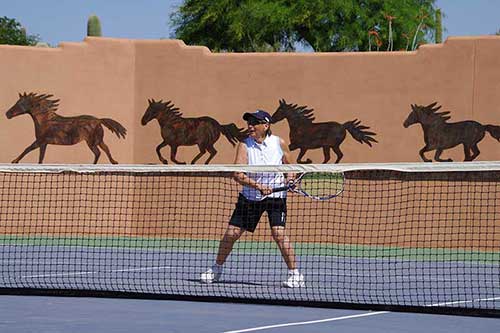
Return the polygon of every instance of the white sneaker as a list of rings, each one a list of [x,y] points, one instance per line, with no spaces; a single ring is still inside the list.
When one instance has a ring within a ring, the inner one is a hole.
[[[303,275],[299,273],[288,273],[288,277],[287,280],[283,281],[282,285],[285,287],[290,288],[296,288],[305,287],[305,284]]]
[[[209,284],[214,282],[219,281],[220,278],[222,274],[222,267],[217,265],[214,265],[214,266],[206,271],[207,272],[202,273],[200,278],[201,282]]]

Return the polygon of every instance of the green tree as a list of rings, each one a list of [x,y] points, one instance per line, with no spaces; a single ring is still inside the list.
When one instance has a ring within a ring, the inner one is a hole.
[[[436,21],[434,0],[288,0],[185,0],[176,13],[172,13],[172,21],[175,32],[174,37],[182,40],[191,45],[204,45],[215,51],[247,52],[252,51],[294,51],[297,45],[301,44],[316,51],[363,51],[372,49],[387,50],[414,49],[420,45],[434,40]]]
[[[99,18],[95,15],[91,15],[88,20],[87,25],[87,36],[97,37],[101,37],[102,36],[102,32],[101,25]]]
[[[38,35],[27,35],[26,31],[19,22],[11,18],[5,17],[0,17],[0,44],[19,45],[24,45],[31,46],[35,45],[40,39]]]
[[[187,0],[172,17],[173,24],[176,28],[175,37],[184,40],[187,44],[204,45],[215,51],[247,52],[252,51],[284,51],[293,48],[294,42],[290,19],[292,15],[292,8],[283,6],[283,1],[257,0],[215,0],[211,1],[197,0]]]

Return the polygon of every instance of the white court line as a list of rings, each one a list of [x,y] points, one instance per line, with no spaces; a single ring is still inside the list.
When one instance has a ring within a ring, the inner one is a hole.
[[[500,297],[493,297],[491,298],[477,299],[461,301],[454,301],[448,302],[438,303],[427,305],[424,306],[430,307],[445,306],[449,305],[462,304],[478,302],[483,301],[491,301],[500,300]]]
[[[331,318],[324,319],[311,321],[288,323],[258,327],[239,330],[227,331],[222,333],[238,333],[247,332],[277,328],[283,327],[304,325],[335,321],[363,317],[383,314],[390,313],[389,311],[380,311],[376,312],[371,312],[362,314]],[[476,299],[464,301],[456,301],[440,303],[430,304],[424,306],[428,307],[432,307],[452,305],[459,304],[470,303],[484,301],[491,301],[500,300],[500,297],[491,297],[493,298]]]
[[[21,278],[32,278],[47,277],[66,276],[85,275],[103,273],[121,272],[138,271],[154,270],[169,269],[174,268],[176,267],[168,266],[160,266],[158,267],[148,267],[142,268],[128,269],[120,270],[98,271],[79,272],[67,273],[47,274],[39,275],[35,275],[21,276]]]
[[[235,333],[248,332],[262,330],[282,327],[295,326],[312,324],[349,319],[377,315],[388,313],[390,313],[386,311],[381,311],[377,312],[372,312],[355,315],[351,315],[347,316],[330,318],[318,320],[302,322],[298,322],[281,324],[265,326],[245,329],[240,330],[226,331],[223,333]]]
[[[177,266],[160,266],[156,267],[150,267],[130,269],[117,270],[91,271],[86,272],[84,271],[80,272],[66,273],[59,273],[42,275],[38,275],[22,276],[20,277],[44,277],[72,275],[87,274],[92,274],[114,272],[140,271],[143,270],[170,269],[181,269],[185,271],[192,271],[201,272],[199,267]],[[254,270],[250,270],[247,268],[235,268],[229,267],[223,271],[229,274],[236,272],[244,272],[248,274],[257,274],[255,273],[260,272],[275,271],[272,269]],[[18,260],[10,261],[0,260],[0,263],[6,262],[9,263],[14,263],[32,265],[34,264],[32,262],[28,262],[24,260]],[[50,262],[46,265],[68,265],[67,261],[59,261],[57,262]]]
[[[229,331],[225,331],[224,333],[239,333],[256,331],[284,327],[304,325],[314,324],[335,321],[364,317],[389,313],[389,311],[379,311],[377,312],[371,312],[355,315],[322,319],[311,321],[287,323],[250,328],[246,329]],[[84,275],[102,273],[116,272],[139,271],[154,270],[178,268],[178,266],[159,266],[157,267],[146,267],[140,268],[119,270],[101,271],[78,272],[70,273],[49,274],[41,275],[22,276],[22,278],[53,277],[56,276],[67,276]],[[427,307],[435,307],[470,303],[484,301],[493,301],[500,300],[500,297],[494,297],[490,298],[476,299],[471,300],[446,302],[424,305]]]

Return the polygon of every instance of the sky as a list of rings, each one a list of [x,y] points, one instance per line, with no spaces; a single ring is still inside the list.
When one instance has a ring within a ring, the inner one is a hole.
[[[101,22],[103,36],[108,37],[139,39],[152,39],[171,38],[173,34],[173,28],[169,23],[171,14],[184,0],[0,0],[0,16],[14,18],[24,26],[29,34],[39,35],[42,41],[54,46],[66,41],[70,42],[81,41],[85,38],[87,21],[88,17],[93,14],[97,15]],[[437,7],[441,8],[444,14],[443,23],[444,28],[443,41],[449,36],[463,36],[492,35],[500,29],[500,0],[436,0]]]

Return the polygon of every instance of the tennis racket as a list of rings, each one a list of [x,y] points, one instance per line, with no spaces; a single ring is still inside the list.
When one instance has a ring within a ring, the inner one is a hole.
[[[285,186],[274,188],[272,192],[276,192],[289,191],[301,194],[312,199],[324,201],[324,200],[328,200],[338,196],[343,192],[345,179],[343,172],[307,172],[302,174]]]

